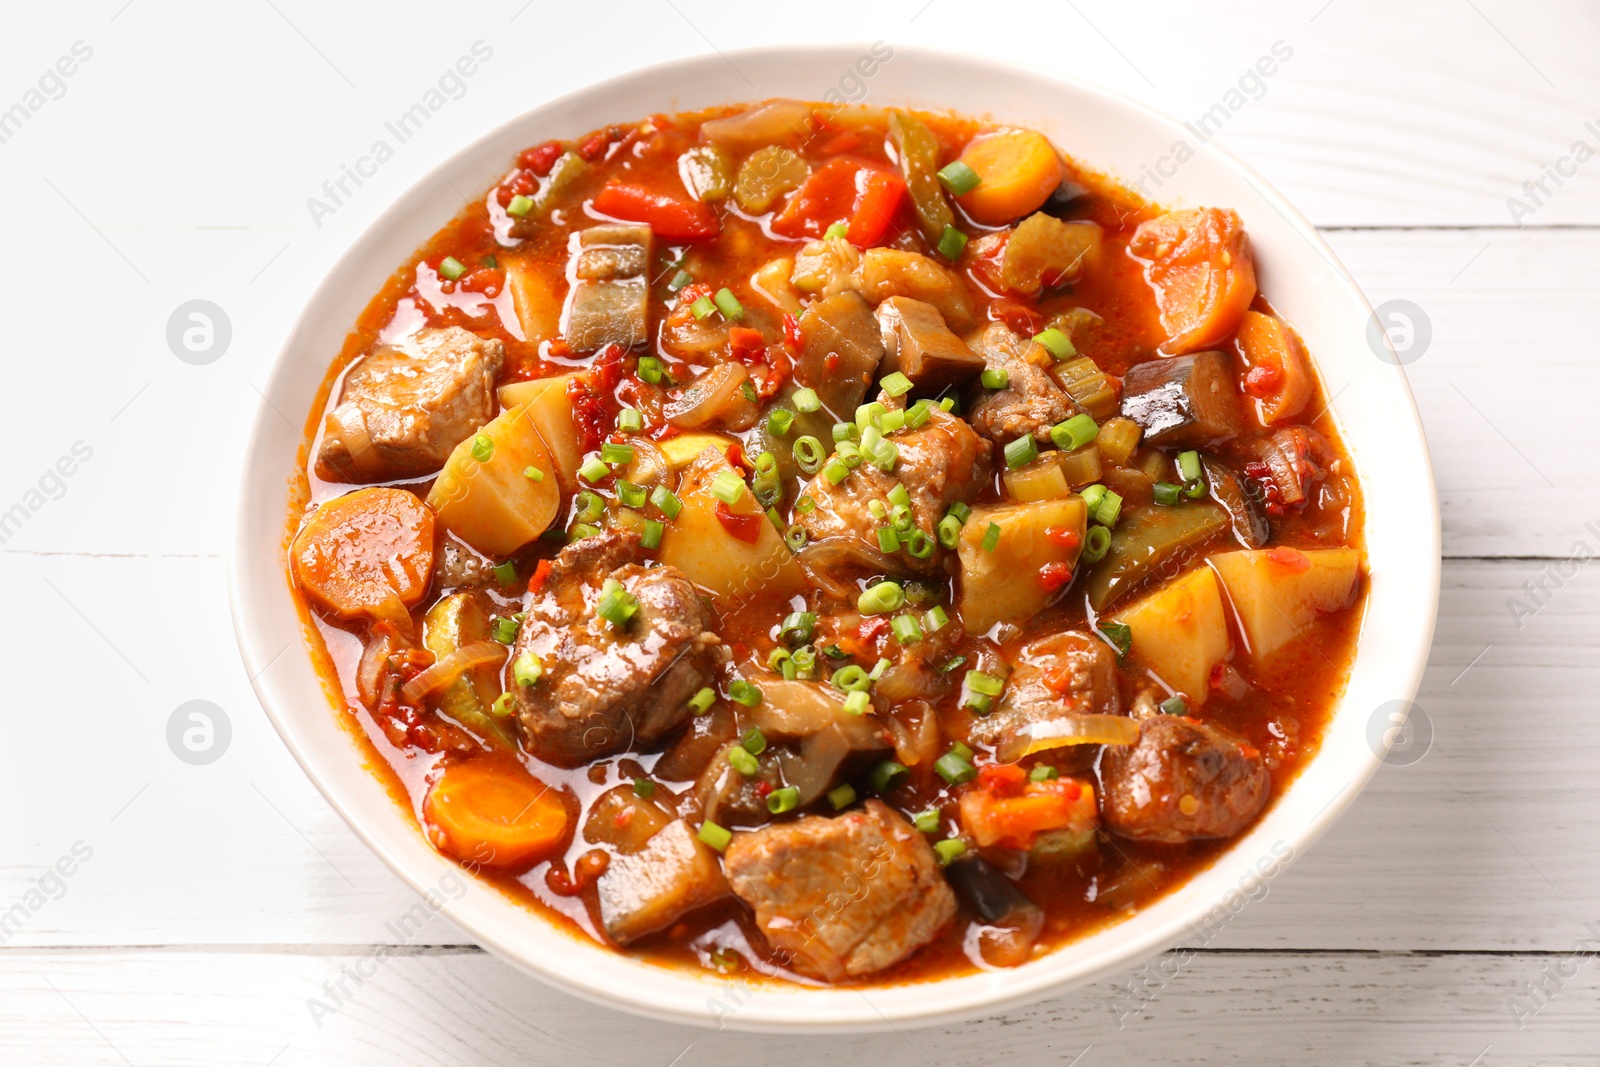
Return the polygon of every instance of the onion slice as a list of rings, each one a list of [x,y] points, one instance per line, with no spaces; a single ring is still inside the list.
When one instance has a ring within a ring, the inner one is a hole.
[[[503,663],[508,653],[507,647],[494,641],[480,641],[465,645],[448,654],[415,676],[402,687],[401,696],[404,703],[417,707],[422,699],[452,683],[465,672],[482,665]]]
[[[1001,763],[1012,763],[1037,752],[1061,747],[1086,744],[1132,745],[1140,738],[1140,727],[1137,721],[1121,715],[1088,714],[1064,716],[1022,725],[1006,732],[997,747],[996,756]]]

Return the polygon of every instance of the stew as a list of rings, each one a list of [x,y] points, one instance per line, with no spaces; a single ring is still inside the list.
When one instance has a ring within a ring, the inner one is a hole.
[[[378,769],[437,849],[579,935],[658,962],[807,983],[916,980],[1019,964],[1147,906],[1216,857],[1267,808],[1314,752],[1353,656],[1365,587],[1360,487],[1303,344],[1258,292],[1249,242],[1237,214],[1220,206],[1166,212],[1065,156],[1041,134],[955,116],[778,101],[633,122],[531,147],[398,270],[360,316],[309,417],[305,472],[294,493],[286,567],[315,653]]]

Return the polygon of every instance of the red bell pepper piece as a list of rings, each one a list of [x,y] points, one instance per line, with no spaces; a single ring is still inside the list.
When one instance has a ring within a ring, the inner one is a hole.
[[[842,158],[836,158],[819,167],[791,197],[781,212],[774,217],[770,225],[774,233],[791,238],[820,238],[833,223],[849,218],[853,212],[857,196],[857,175],[863,166],[859,161]]]
[[[849,242],[859,248],[867,248],[881,241],[888,230],[906,191],[905,183],[898,175],[885,171],[872,171],[867,174],[864,186],[855,204],[846,236]]]
[[[696,201],[682,200],[652,191],[642,186],[610,181],[592,201],[595,210],[616,218],[648,224],[656,236],[671,240],[694,240],[716,236],[719,228],[716,217],[709,205]]]
[[[762,513],[742,514],[732,512],[725,503],[718,501],[715,513],[718,520],[728,533],[740,541],[754,545],[759,539],[761,524],[768,521]]]

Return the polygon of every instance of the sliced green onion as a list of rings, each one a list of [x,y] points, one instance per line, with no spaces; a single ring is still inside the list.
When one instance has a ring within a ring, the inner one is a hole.
[[[858,596],[858,610],[867,615],[886,614],[899,610],[905,602],[904,589],[894,581],[884,580],[870,587]]]
[[[1111,539],[1110,531],[1105,527],[1096,525],[1089,528],[1086,534],[1084,545],[1080,557],[1081,562],[1087,564],[1097,563],[1103,559],[1109,550]]]
[[[891,512],[891,522],[896,532],[903,534],[908,533],[914,526],[914,516],[909,506],[905,504],[896,503]]]
[[[940,236],[936,245],[937,252],[946,259],[953,261],[958,260],[968,242],[968,236],[951,224],[946,224]]]
[[[1159,706],[1161,712],[1168,715],[1187,715],[1189,710],[1186,699],[1181,695],[1175,695],[1163,701]]]
[[[910,379],[900,371],[894,371],[880,380],[879,385],[881,390],[892,397],[899,397],[911,391],[914,386]]]
[[[1098,632],[1115,648],[1119,660],[1125,657],[1131,651],[1132,643],[1131,627],[1125,623],[1113,622],[1102,622],[1097,625]]]
[[[847,692],[864,691],[870,687],[871,681],[866,670],[858,665],[850,664],[835,671],[831,677],[831,682],[836,688]]]
[[[595,536],[601,533],[600,527],[592,524],[580,522],[571,527],[568,533],[568,539],[569,543]]]
[[[889,527],[882,527],[877,530],[876,534],[879,548],[884,554],[894,554],[900,550],[900,542],[895,530]]]
[[[954,752],[950,752],[940,757],[934,764],[934,771],[950,785],[960,785],[975,778],[977,773],[976,768],[966,759]]]
[[[974,754],[972,749],[964,743],[957,741],[950,747],[950,752],[954,753],[964,760],[972,762]]]
[[[641,546],[648,550],[659,549],[664,532],[664,526],[660,521],[646,519],[641,536]]]
[[[909,539],[905,543],[908,551],[912,557],[920,560],[930,558],[935,548],[934,540],[927,533],[920,529],[914,529],[910,532]]]
[[[493,566],[492,571],[498,585],[505,587],[513,585],[517,578],[517,568],[515,562],[511,560],[507,560]]]
[[[495,448],[493,438],[487,434],[480,433],[475,436],[470,452],[475,461],[482,463],[486,462],[492,458]]]
[[[821,403],[819,395],[814,388],[804,387],[797,390],[792,396],[792,400],[797,410],[803,413],[814,413],[821,409]]]
[[[812,670],[816,665],[816,651],[808,645],[804,645],[795,649],[791,656],[791,660],[803,673]]]
[[[1030,782],[1042,782],[1057,779],[1060,774],[1054,766],[1040,764],[1032,768],[1029,775]]]
[[[1063,332],[1057,328],[1051,327],[1034,336],[1032,340],[1046,348],[1058,360],[1065,360],[1076,356],[1077,352],[1070,338]]]
[[[761,690],[756,686],[742,679],[735,679],[730,683],[728,693],[729,699],[748,707],[755,707],[761,704],[763,695]]]
[[[960,838],[948,838],[936,842],[933,847],[940,866],[946,866],[967,852],[967,846],[964,840]]]
[[[506,212],[515,217],[525,216],[534,206],[533,199],[525,195],[514,195],[506,206]]]
[[[879,421],[880,428],[886,433],[892,433],[904,428],[906,421],[906,411],[899,409],[894,409],[885,412]]]
[[[858,406],[855,413],[854,420],[858,429],[863,429],[870,424],[876,424],[887,409],[880,402],[872,401]]]
[[[690,305],[690,310],[696,320],[704,320],[717,310],[716,305],[710,297],[701,296]]]
[[[962,524],[954,515],[947,514],[939,523],[936,530],[939,543],[948,549],[957,549],[959,534]]]
[[[787,649],[780,647],[776,647],[772,649],[767,658],[767,666],[773,670],[781,670],[783,665],[791,659],[791,653]]]
[[[982,550],[992,553],[997,548],[1001,533],[1001,528],[997,523],[991,522],[988,526],[981,543]]]
[[[639,602],[636,596],[627,590],[615,579],[607,579],[602,587],[601,594],[596,604],[596,613],[615,627],[620,628],[626,626],[639,609]]]
[[[808,535],[806,530],[798,524],[792,524],[784,530],[784,539],[791,552],[797,553],[803,549],[808,542]]]
[[[1202,478],[1203,474],[1199,452],[1192,450],[1180,452],[1176,459],[1177,467],[1182,479],[1185,483],[1197,481]]]
[[[1182,493],[1182,488],[1178,485],[1166,482],[1157,482],[1153,488],[1153,499],[1156,504],[1164,506],[1173,506],[1179,503]]]
[[[741,746],[752,755],[760,755],[767,747],[767,741],[759,727],[752,727],[741,739]]]
[[[875,453],[882,443],[883,435],[881,428],[876,425],[868,425],[862,432],[859,445],[861,452],[869,456]]]
[[[697,830],[699,839],[719,852],[724,852],[731,842],[732,835],[729,830],[711,821],[704,821]]]
[[[959,196],[966,194],[978,186],[981,180],[975,170],[963,161],[957,160],[948,164],[937,172],[938,179],[952,195]]]
[[[868,774],[868,783],[875,792],[882,795],[891,791],[907,777],[908,773],[904,766],[892,760],[886,760],[876,765]]]
[[[670,490],[663,486],[656,486],[650,493],[650,502],[670,520],[677,516],[682,506],[681,500]]]
[[[971,512],[970,506],[959,500],[952,503],[947,510],[947,513],[956,517],[959,522],[964,524]]]
[[[632,784],[632,791],[638,797],[644,799],[648,799],[654,794],[656,787],[655,783],[649,779],[641,778],[634,778]]]
[[[855,801],[858,795],[851,784],[844,783],[827,792],[826,797],[834,810],[841,810]]]
[[[847,695],[843,704],[843,708],[846,713],[854,715],[864,715],[870,706],[870,697],[866,691],[852,691]]]
[[[1053,426],[1050,431],[1051,438],[1058,448],[1064,451],[1071,451],[1088,444],[1096,438],[1099,428],[1092,416],[1086,413],[1081,413]]]
[[[925,424],[931,416],[931,411],[934,406],[932,400],[922,399],[911,405],[905,412],[905,424],[907,428],[916,429]]]
[[[861,449],[851,441],[841,441],[836,444],[835,457],[848,468],[853,469],[861,464],[863,458]]]
[[[723,468],[713,480],[710,488],[713,496],[725,504],[732,505],[740,500],[746,489],[745,483],[741,477],[730,468]]]
[[[644,356],[639,359],[637,369],[637,375],[639,379],[649,384],[658,384],[662,379],[664,371],[664,366],[658,357],[650,356]]]
[[[489,710],[490,714],[499,719],[509,718],[514,712],[514,697],[512,692],[508,690],[501,693],[491,704]]]
[[[492,628],[492,638],[499,643],[510,645],[514,643],[518,629],[518,623],[513,617],[502,617],[494,620]]]
[[[874,499],[868,501],[868,507],[869,511],[873,517],[881,521],[886,520],[888,513],[888,507],[883,501]]]
[[[957,655],[952,657],[938,668],[941,673],[950,673],[964,665],[968,661],[964,655]]]
[[[465,266],[452,255],[442,260],[439,266],[438,273],[448,280],[458,280],[465,272]]]
[[[669,292],[676,293],[687,286],[693,281],[693,277],[685,270],[679,269],[670,281],[667,286]]]
[[[938,405],[940,409],[947,413],[953,412],[958,407],[958,401],[956,397],[952,395],[943,398],[939,400]]]
[[[976,714],[980,716],[986,715],[992,710],[994,698],[981,694],[969,693],[963,701],[963,706],[970,709]]]
[[[940,812],[934,808],[930,808],[914,816],[913,821],[914,829],[925,834],[932,834],[938,832],[941,822]]]
[[[542,662],[539,656],[531,651],[524,651],[513,663],[513,676],[515,683],[519,686],[533,686],[542,678],[543,672]]]
[[[898,447],[894,442],[885,440],[879,443],[871,457],[874,465],[886,472],[893,472],[898,460]]]
[[[1031,435],[1026,435],[1015,439],[1007,444],[1004,449],[1005,460],[1009,469],[1016,469],[1026,465],[1039,457],[1036,443]]]
[[[766,800],[768,811],[772,814],[783,814],[797,808],[799,800],[799,788],[792,786],[787,786],[771,791]]]
[[[1114,527],[1119,518],[1123,499],[1120,495],[1113,491],[1108,490],[1094,509],[1093,514],[1095,521],[1106,527]]]
[[[916,643],[922,640],[925,635],[923,629],[915,616],[907,614],[894,617],[891,623],[891,629],[896,639],[902,646]]]
[[[601,517],[604,511],[605,500],[597,494],[587,490],[581,490],[574,499],[577,507],[577,517],[583,522],[595,522]]]
[[[631,508],[641,508],[646,504],[648,497],[648,492],[644,487],[620,478],[616,483],[616,487],[619,499],[622,504]]]
[[[1191,499],[1198,499],[1206,494],[1207,490],[1207,486],[1203,478],[1187,484],[1184,488],[1184,495]]]
[[[642,416],[640,411],[631,407],[624,407],[619,412],[616,425],[619,430],[625,433],[639,433],[642,429]]]
[[[782,408],[773,408],[768,417],[768,429],[776,436],[786,436],[794,422],[795,412]]]
[[[965,683],[967,688],[974,692],[989,696],[997,696],[1002,692],[1004,684],[1003,679],[973,669],[965,674]]]
[[[816,506],[815,501],[808,495],[803,495],[796,500],[793,510],[797,514],[807,514],[814,510]]]
[[[807,610],[790,613],[781,624],[777,638],[792,647],[806,644],[811,641],[817,619],[816,614]]]
[[[823,468],[823,473],[828,479],[831,484],[837,485],[843,482],[851,470],[841,461],[836,457],[829,460]]]
[[[1109,490],[1102,484],[1097,483],[1084,488],[1080,494],[1086,506],[1088,513],[1092,516]]]
[[[715,692],[710,686],[700,688],[688,701],[688,705],[695,715],[699,715],[709,710],[715,702],[716,698]]]
[[[830,240],[844,238],[848,232],[848,223],[842,221],[831,224],[824,233],[824,239]]]
[[[893,505],[909,507],[911,503],[909,493],[904,484],[897,482],[886,494],[888,502]]]
[[[860,429],[852,422],[842,422],[834,424],[831,430],[831,435],[834,442],[855,441],[860,440]]]
[[[579,473],[587,482],[596,483],[602,480],[611,473],[611,468],[601,459],[597,457],[588,460],[580,468]]]
[[[716,307],[728,321],[736,321],[743,317],[744,311],[742,305],[732,292],[727,288],[722,288],[715,294],[713,301]]]
[[[1005,368],[998,367],[994,368],[986,368],[979,377],[983,387],[993,390],[999,390],[1008,387],[1010,378],[1009,373]]]
[[[880,679],[890,666],[893,666],[892,661],[886,658],[880,658],[869,673],[869,678],[874,682]]]
[[[524,477],[536,483],[541,482],[544,478],[544,472],[536,467],[529,465],[522,472]]]
[[[924,626],[928,633],[937,632],[949,623],[949,617],[943,606],[935,605],[924,614],[922,620]]]

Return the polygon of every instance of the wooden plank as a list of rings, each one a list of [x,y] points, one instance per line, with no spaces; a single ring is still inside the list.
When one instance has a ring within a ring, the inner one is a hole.
[[[652,1065],[754,1062],[783,1067],[829,1062],[966,1067],[995,1063],[1328,1064],[1415,1065],[1537,1063],[1554,1067],[1593,1063],[1593,1023],[1600,1001],[1592,960],[1559,955],[1229,954],[1170,955],[1148,967],[993,1018],[930,1029],[796,1039],[645,1022],[556,993],[481,952],[402,954],[380,961],[356,949],[327,953],[96,950],[0,953],[0,1057],[31,1066],[148,1063],[212,1065],[223,1046],[229,1062],[289,1066],[314,1063]],[[1541,1010],[1516,1001],[1526,982],[1547,987]]]
[[[69,405],[20,405],[0,429],[13,474],[0,487],[0,510],[20,500],[79,441],[93,453],[63,487],[36,498],[42,504],[0,551],[214,555],[227,551],[241,442],[279,340],[332,254],[261,233],[165,231],[161,259],[144,264],[218,263],[218,283],[205,292],[231,316],[233,346],[216,364],[195,367],[179,361],[164,345],[167,316],[195,291],[158,281],[156,297],[139,284],[109,286],[100,298],[106,320],[131,323],[150,340],[135,355],[101,334],[58,330],[75,314],[75,295],[65,288],[41,294],[36,314],[12,323],[17,350],[51,352],[51,360],[21,361],[10,370],[17,396],[35,396],[57,389],[63,363],[92,385]],[[1589,355],[1589,326],[1581,310],[1600,284],[1600,231],[1365,231],[1329,235],[1375,305],[1399,299],[1418,305],[1429,320],[1433,341],[1407,368],[1430,436],[1449,556],[1566,556],[1587,521],[1600,519],[1600,469],[1572,439],[1578,428],[1592,424],[1590,397],[1600,391],[1600,366]],[[25,286],[28,264],[15,258],[0,263],[0,289]],[[108,249],[89,247],[102,272],[125,270]],[[1366,357],[1366,337],[1351,337],[1349,346]]]
[[[70,760],[20,759],[0,781],[0,803],[29,815],[10,832],[0,874],[0,906],[20,899],[80,839],[96,851],[58,899],[41,908],[9,943],[21,946],[121,944],[340,944],[388,939],[383,922],[412,906],[412,895],[361,844],[305,780],[252,700],[232,645],[218,560],[0,557],[0,583],[37,612],[20,640],[21,662],[53,663],[53,670],[15,674],[12,743],[18,753],[56,752],[70,735]],[[1546,580],[1546,605],[1518,626],[1506,604],[1544,565],[1522,561],[1448,563],[1433,659],[1418,701],[1433,725],[1433,749],[1416,765],[1385,767],[1340,823],[1215,942],[1227,948],[1558,950],[1592,917],[1600,854],[1582,845],[1586,828],[1600,822],[1600,786],[1591,770],[1600,735],[1589,695],[1600,689],[1600,568]],[[194,698],[221,705],[234,727],[231,747],[221,761],[201,768],[182,763],[168,750],[164,729],[175,707]],[[96,678],[93,695],[64,697],[58,648],[64,634],[76,635]],[[460,943],[463,937],[442,921],[427,937],[439,943]],[[100,635],[86,629],[74,606],[91,616]],[[127,610],[102,611],[107,593]]]

